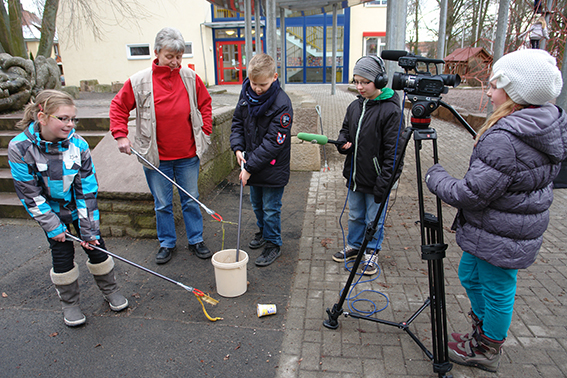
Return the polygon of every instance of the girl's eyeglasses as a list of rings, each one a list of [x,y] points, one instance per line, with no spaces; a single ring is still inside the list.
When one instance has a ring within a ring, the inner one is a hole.
[[[74,117],[72,118],[64,116],[62,117],[51,115],[48,116],[56,119],[66,124],[70,121],[75,125],[76,125],[79,123],[79,119]]]

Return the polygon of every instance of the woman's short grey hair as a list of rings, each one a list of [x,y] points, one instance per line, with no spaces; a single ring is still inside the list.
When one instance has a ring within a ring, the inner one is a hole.
[[[177,29],[169,27],[165,27],[157,33],[155,40],[155,50],[158,54],[163,48],[171,50],[175,52],[184,52],[185,48],[185,41],[180,31]]]

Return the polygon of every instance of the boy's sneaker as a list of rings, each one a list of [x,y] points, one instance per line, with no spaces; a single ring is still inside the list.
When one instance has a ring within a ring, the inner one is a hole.
[[[348,261],[352,260],[356,258],[359,250],[354,248],[346,247],[346,248],[336,253],[332,256],[332,259],[336,262],[341,262]]]
[[[359,267],[361,273],[365,275],[373,275],[377,273],[378,269],[378,261],[379,249],[373,254],[374,251],[368,248],[365,252],[362,260]]]
[[[256,260],[255,263],[258,266],[262,267],[267,266],[271,264],[281,255],[281,251],[280,246],[274,244],[270,242],[266,242],[266,244],[262,253]]]
[[[263,231],[261,228],[260,231],[256,233],[255,233],[254,237],[249,243],[249,247],[252,249],[256,249],[260,248],[266,244],[266,242],[263,238]]]

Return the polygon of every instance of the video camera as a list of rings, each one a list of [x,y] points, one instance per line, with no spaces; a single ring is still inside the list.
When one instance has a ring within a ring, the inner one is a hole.
[[[440,59],[433,59],[413,54],[400,50],[384,50],[381,54],[382,59],[389,60],[398,61],[398,65],[405,70],[405,74],[398,72],[394,73],[392,81],[392,89],[397,90],[402,90],[409,94],[424,96],[439,97],[440,95],[448,92],[448,86],[457,87],[461,81],[460,75],[444,74],[437,74],[437,65],[446,63]],[[432,75],[430,68],[431,63],[435,65],[436,75]],[[407,73],[413,70],[415,75]]]

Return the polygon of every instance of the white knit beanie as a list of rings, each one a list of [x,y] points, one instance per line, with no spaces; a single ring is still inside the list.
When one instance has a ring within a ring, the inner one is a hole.
[[[496,62],[493,66],[493,73],[490,79],[491,82],[497,80],[496,87],[503,89],[514,102],[521,105],[542,105],[549,101],[554,99],[559,96],[563,83],[561,73],[556,64],[556,59],[550,55],[547,51],[538,49],[523,49],[505,55]]]

